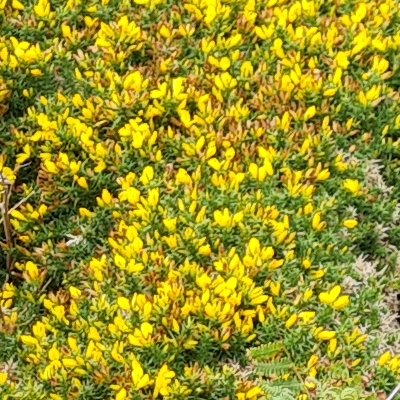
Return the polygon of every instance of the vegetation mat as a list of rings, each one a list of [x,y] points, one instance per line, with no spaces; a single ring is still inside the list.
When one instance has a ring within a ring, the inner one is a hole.
[[[4,400],[59,400],[190,399],[194,400],[321,399],[384,399],[396,385],[400,374],[399,292],[400,288],[400,4],[395,0],[0,0],[0,397]]]

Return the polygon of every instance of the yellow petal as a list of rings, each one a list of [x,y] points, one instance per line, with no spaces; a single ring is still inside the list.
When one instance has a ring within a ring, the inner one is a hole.
[[[22,342],[24,344],[28,346],[34,346],[38,345],[38,340],[35,338],[31,336],[27,335],[22,335],[20,338],[20,339]]]
[[[123,310],[128,311],[130,310],[130,302],[128,298],[124,297],[118,297],[117,303],[119,307]]]
[[[322,341],[328,341],[332,339],[336,336],[336,332],[332,331],[320,331],[322,332],[318,333],[317,338]]]
[[[57,360],[59,360],[60,356],[60,351],[59,353],[58,349],[53,346],[49,351],[48,355],[50,360],[52,361]]]
[[[310,106],[306,111],[303,118],[305,122],[306,121],[307,121],[315,116],[316,112],[316,107],[314,106]]]
[[[333,304],[332,307],[336,309],[337,310],[342,310],[349,306],[350,302],[350,300],[349,296],[345,295],[344,296],[340,296]]]
[[[379,366],[383,366],[389,362],[392,357],[391,353],[388,351],[381,355],[378,361]]]
[[[346,228],[351,229],[355,228],[358,224],[358,221],[353,219],[348,219],[344,221],[343,224]]]
[[[6,372],[0,372],[0,386],[4,385],[7,381],[8,377],[8,373]]]
[[[297,321],[298,318],[296,314],[292,314],[294,315],[290,316],[288,320],[286,321],[285,326],[286,329],[290,329]]]
[[[339,285],[335,285],[331,290],[329,293],[330,297],[334,300],[336,300],[339,295],[340,295],[341,291],[341,287]]]
[[[147,322],[145,322],[141,324],[141,331],[144,337],[147,338],[151,333],[152,335],[153,330],[153,326],[149,323]]]
[[[123,389],[120,389],[116,395],[115,400],[125,400],[127,397],[127,392],[125,388],[121,388]]]

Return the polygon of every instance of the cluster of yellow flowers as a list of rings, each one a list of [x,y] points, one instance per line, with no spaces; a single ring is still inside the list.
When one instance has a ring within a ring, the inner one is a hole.
[[[331,375],[331,371],[345,370],[370,395],[388,388],[380,380],[400,374],[400,355],[378,348],[374,334],[379,331],[381,290],[374,276],[362,287],[365,277],[354,269],[354,258],[369,251],[373,259],[374,244],[365,246],[366,234],[379,223],[391,220],[378,206],[396,207],[395,201],[384,191],[367,183],[363,161],[400,151],[400,110],[398,78],[400,58],[400,8],[395,0],[352,1],[348,0],[88,0],[0,0],[0,76],[0,115],[4,129],[4,150],[0,158],[0,200],[8,206],[2,217],[13,237],[2,246],[13,261],[0,295],[0,337],[12,336],[0,351],[0,391],[2,399],[227,399],[256,400],[268,396],[254,371],[242,374],[235,364],[252,369],[245,352],[254,345],[283,340],[296,369],[289,374],[302,381],[297,399],[320,398],[319,381],[348,384],[343,376]],[[361,285],[358,293],[344,280],[348,276]]]

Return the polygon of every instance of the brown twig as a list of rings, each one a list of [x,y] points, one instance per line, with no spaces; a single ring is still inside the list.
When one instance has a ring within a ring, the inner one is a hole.
[[[10,218],[9,213],[9,204],[11,193],[10,195],[11,189],[11,184],[5,181],[4,177],[0,173],[1,180],[3,187],[3,197],[1,207],[1,211],[3,215],[3,221],[4,233],[6,241],[7,249],[8,249],[6,258],[6,262],[7,270],[10,271],[12,266],[12,261],[10,251],[13,247],[12,234]]]
[[[6,259],[6,267],[9,272],[12,267],[12,260],[11,256],[10,251],[13,247],[12,232],[10,219],[9,214],[9,202],[11,197],[12,187],[12,183],[5,180],[2,174],[0,174],[1,181],[3,188],[3,198],[1,204],[1,208],[3,224],[4,231],[7,249],[8,249]]]
[[[10,213],[14,210],[31,196],[34,193],[32,192],[20,202],[12,208],[10,210],[10,202],[14,186],[14,182],[8,182],[0,172],[0,177],[1,183],[3,187],[3,197],[0,203],[0,207],[2,216],[2,220],[4,231],[7,249],[6,264],[7,271],[11,271],[13,263],[11,255],[11,251],[14,247],[14,243],[12,237],[12,231],[10,217]],[[29,161],[28,163],[17,166],[14,172],[18,172],[22,168],[31,164]]]

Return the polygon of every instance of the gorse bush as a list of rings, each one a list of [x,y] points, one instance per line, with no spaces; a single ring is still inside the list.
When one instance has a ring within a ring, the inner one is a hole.
[[[381,399],[393,388],[400,373],[400,347],[397,294],[400,289],[400,160],[400,6],[396,0],[319,0],[0,0],[0,196],[2,228],[0,232],[0,399],[54,400],[165,399],[221,400],[362,398]]]

